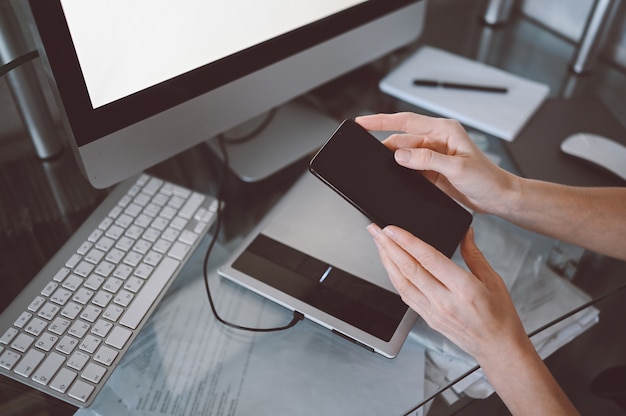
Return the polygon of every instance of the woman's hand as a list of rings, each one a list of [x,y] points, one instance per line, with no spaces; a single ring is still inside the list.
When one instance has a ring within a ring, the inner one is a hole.
[[[517,177],[494,164],[477,148],[460,124],[454,120],[435,118],[412,113],[399,113],[395,114],[380,114],[356,118],[356,122],[366,129],[372,131],[386,131],[401,132],[392,135],[383,142],[389,148],[395,151],[395,158],[398,164],[415,170],[424,171],[424,175],[450,196],[475,211],[502,215],[518,195]]]
[[[406,231],[394,226],[389,226],[382,230],[372,223],[368,228],[378,246],[380,257],[392,283],[406,304],[418,313],[428,325],[448,338],[471,355],[481,364],[500,358],[506,364],[506,356],[512,349],[523,350],[531,346],[505,285],[501,278],[490,266],[474,242],[472,228],[461,242],[461,253],[470,271],[469,273],[432,247]]]
[[[534,348],[526,334],[502,279],[490,266],[474,243],[472,229],[468,232],[461,244],[461,253],[471,272],[466,271],[430,246],[402,229],[389,225],[383,230],[373,224],[367,228],[374,237],[383,263],[393,284],[405,302],[420,315],[434,329],[440,332],[475,358],[484,370],[487,377],[513,415],[578,415],[577,411],[554,379]]]

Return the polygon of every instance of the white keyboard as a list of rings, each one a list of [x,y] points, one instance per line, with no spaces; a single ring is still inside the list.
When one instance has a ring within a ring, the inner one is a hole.
[[[219,204],[216,199],[150,176],[143,174],[118,186],[99,206],[63,247],[0,316],[0,373],[79,407],[89,405],[113,371],[125,352],[214,220]]]

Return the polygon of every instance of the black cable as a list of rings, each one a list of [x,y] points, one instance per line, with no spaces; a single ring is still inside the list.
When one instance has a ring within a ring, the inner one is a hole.
[[[223,134],[219,136],[223,139],[222,140],[230,144],[240,144],[248,141],[254,138],[264,130],[267,128],[274,118],[277,112],[277,108],[272,108],[268,113],[264,120],[256,127],[249,133],[239,137],[228,137]]]
[[[557,324],[581,311],[591,306],[592,306],[610,296],[617,293],[626,287],[626,283],[623,283],[622,285],[587,302],[567,313],[553,320],[529,333],[528,336],[530,338],[547,329]],[[433,399],[443,392],[470,375],[479,369],[481,365],[476,365],[443,387],[427,398],[423,400],[407,412],[402,415],[404,416],[408,416]]]
[[[9,62],[1,66],[0,67],[0,77],[4,76],[5,74],[18,67],[40,56],[39,55],[38,51],[34,50],[20,56]]]
[[[220,136],[218,139],[223,159],[224,167],[217,194],[217,198],[220,203],[218,208],[214,233],[205,254],[203,265],[203,274],[206,292],[212,312],[216,319],[222,324],[236,329],[257,332],[274,332],[288,329],[294,326],[300,321],[304,319],[304,314],[294,310],[292,320],[286,325],[281,327],[265,328],[256,328],[248,327],[232,323],[225,320],[219,315],[215,306],[211,293],[208,281],[208,276],[207,267],[210,254],[217,240],[221,227],[223,216],[223,207],[221,203],[223,201],[226,179],[229,169],[228,155],[226,150],[224,138]]]

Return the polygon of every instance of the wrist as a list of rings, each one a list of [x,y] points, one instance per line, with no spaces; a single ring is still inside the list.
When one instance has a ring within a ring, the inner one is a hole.
[[[524,187],[525,179],[509,172],[506,172],[501,183],[500,189],[498,191],[499,198],[498,199],[499,203],[495,204],[488,213],[509,220],[516,217],[516,213],[523,209],[522,205],[524,202]]]

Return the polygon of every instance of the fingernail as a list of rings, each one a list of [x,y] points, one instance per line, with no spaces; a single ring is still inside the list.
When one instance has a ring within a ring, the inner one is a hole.
[[[410,150],[406,149],[398,149],[397,151],[396,149],[394,156],[395,156],[395,160],[400,163],[404,163],[409,162],[411,157],[411,153]]]
[[[395,236],[395,234],[392,228],[386,227],[382,230],[384,234],[393,239]]]
[[[380,231],[378,227],[374,224],[370,224],[366,227],[368,231],[373,237],[377,237]]]

